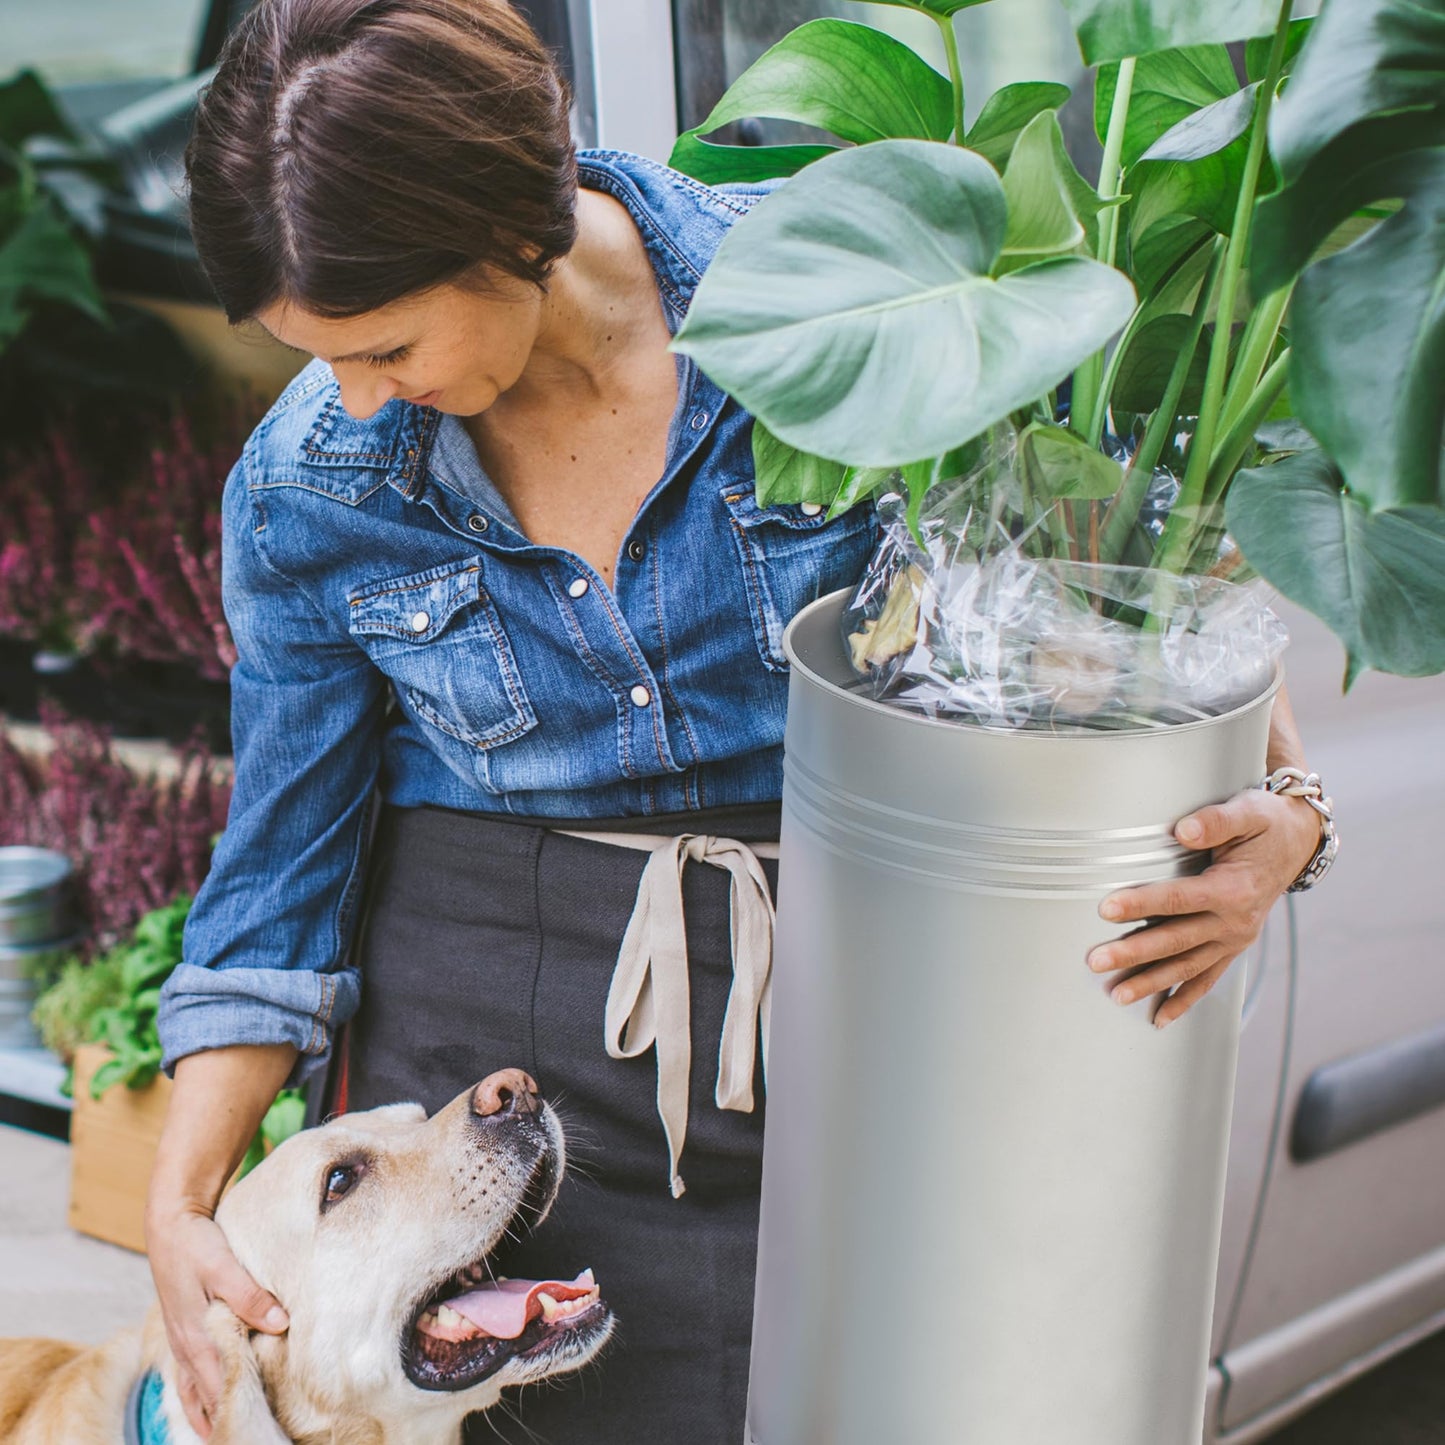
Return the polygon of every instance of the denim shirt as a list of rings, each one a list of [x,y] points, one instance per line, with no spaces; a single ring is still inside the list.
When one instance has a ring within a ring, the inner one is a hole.
[[[226,1045],[292,1042],[301,1052],[293,1083],[324,1063],[334,1030],[357,1009],[360,981],[347,956],[357,919],[374,800],[543,818],[618,818],[778,799],[787,681],[782,630],[804,604],[857,578],[877,538],[871,506],[863,505],[830,522],[818,509],[756,503],[749,415],[682,356],[664,469],[623,538],[612,585],[569,549],[530,542],[487,475],[459,418],[395,399],[364,421],[348,416],[329,366],[313,361],[287,388],[252,435],[224,490],[223,596],[239,659],[231,674],[235,787],[228,823],[184,931],[184,960],[164,987],[158,1020],[167,1072],[188,1053]],[[710,188],[635,154],[582,151],[579,181],[624,203],[646,243],[670,331],[679,328],[699,278],[726,232],[772,185]]]

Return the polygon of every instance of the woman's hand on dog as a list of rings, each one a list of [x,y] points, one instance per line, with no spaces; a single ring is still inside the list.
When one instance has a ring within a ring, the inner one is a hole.
[[[1257,939],[1271,908],[1310,861],[1320,840],[1320,816],[1303,800],[1251,788],[1222,804],[1206,807],[1180,820],[1175,828],[1176,839],[1188,849],[1213,851],[1212,863],[1198,875],[1116,891],[1100,904],[1100,915],[1112,922],[1153,920],[1145,927],[1089,952],[1087,964],[1097,972],[1131,971],[1110,992],[1124,1006],[1170,989],[1174,990],[1153,1015],[1159,1029],[1182,1015],[1209,992],[1235,959]]]
[[[223,1384],[220,1357],[204,1323],[209,1304],[219,1299],[251,1329],[276,1335],[287,1329],[288,1319],[278,1300],[252,1280],[234,1257],[221,1230],[207,1213],[183,1208],[173,1214],[153,1213],[148,1228],[148,1251],[170,1346],[176,1362],[176,1383],[188,1420],[201,1438],[208,1440]]]
[[[222,1389],[222,1369],[217,1349],[204,1325],[210,1303],[220,1300],[250,1328],[266,1333],[281,1334],[289,1324],[283,1307],[240,1266],[213,1216],[225,1185],[235,1171],[271,1103],[290,1075],[299,1053],[294,1046],[278,1044],[229,1046],[194,1053],[179,1060],[151,1181],[146,1213],[147,1251],[171,1350],[177,1364],[177,1387],[190,1425],[203,1440],[210,1439],[212,1422]]]

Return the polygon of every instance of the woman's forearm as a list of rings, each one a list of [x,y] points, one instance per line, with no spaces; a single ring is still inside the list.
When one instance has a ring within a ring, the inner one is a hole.
[[[289,1076],[298,1052],[291,1044],[272,1045],[240,1045],[195,1053],[179,1060],[152,1176],[148,1214],[182,1208],[212,1212],[225,1186],[239,1164],[264,1115]]]
[[[1280,767],[1297,767],[1307,770],[1304,747],[1294,716],[1286,687],[1282,685],[1277,694],[1271,711],[1267,753],[1266,769],[1271,772]]]

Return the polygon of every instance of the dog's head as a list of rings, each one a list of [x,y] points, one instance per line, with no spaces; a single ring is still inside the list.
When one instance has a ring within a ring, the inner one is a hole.
[[[611,1332],[613,1319],[582,1261],[560,1261],[555,1279],[538,1281],[499,1279],[489,1263],[498,1246],[537,1227],[551,1207],[563,1175],[566,1154],[560,1125],[525,1074],[512,1069],[490,1077],[429,1119],[419,1105],[401,1104],[345,1116],[288,1140],[225,1197],[216,1217],[240,1263],[287,1307],[291,1325],[285,1337],[252,1336],[247,1347],[272,1411],[288,1435],[316,1434],[348,1419],[376,1421],[381,1438],[441,1438],[468,1413],[491,1406],[504,1386],[537,1381],[579,1367],[595,1355]]]

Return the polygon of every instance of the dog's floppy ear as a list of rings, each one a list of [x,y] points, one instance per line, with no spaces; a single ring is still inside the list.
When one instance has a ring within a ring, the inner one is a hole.
[[[212,1303],[206,1317],[206,1326],[220,1354],[223,1376],[222,1393],[209,1445],[292,1445],[290,1440],[273,1416],[265,1392],[259,1364],[251,1345],[250,1331],[244,1323],[221,1302]]]

